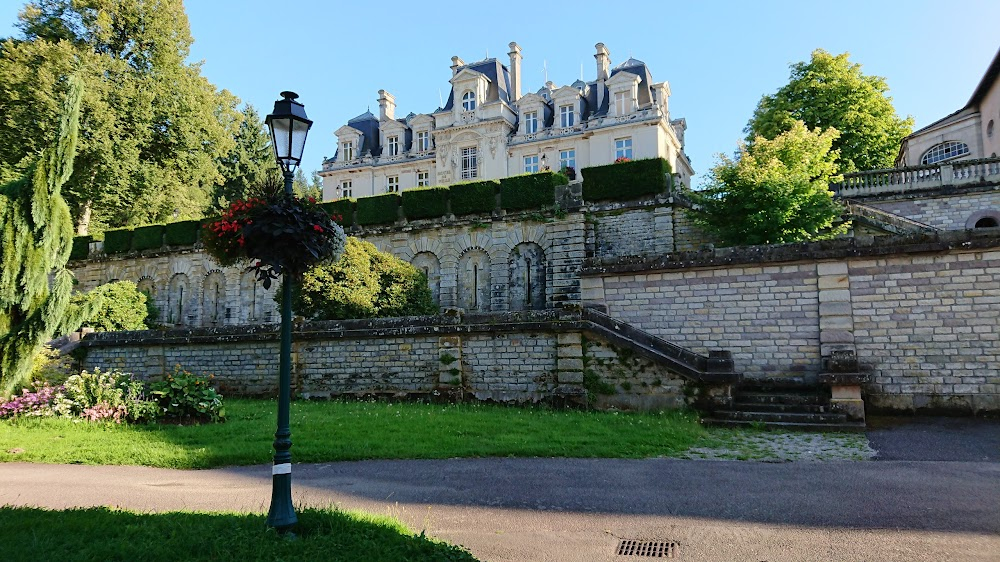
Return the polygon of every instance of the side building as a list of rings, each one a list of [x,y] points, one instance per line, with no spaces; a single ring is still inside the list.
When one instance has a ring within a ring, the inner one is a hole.
[[[510,42],[509,67],[492,58],[468,64],[458,57],[452,57],[451,89],[445,106],[427,114],[413,114],[396,119],[396,101],[388,91],[379,90],[379,116],[366,112],[335,131],[339,143],[336,154],[322,163],[324,200],[375,195],[417,187],[499,178],[547,169],[582,168],[612,163],[619,158],[635,159],[661,157],[670,163],[676,184],[689,185],[693,170],[684,150],[685,119],[670,119],[668,104],[670,88],[667,82],[654,83],[645,62],[632,58],[611,69],[610,51],[601,43],[596,44],[596,79],[559,87],[548,81],[539,91],[521,96],[521,48]]]

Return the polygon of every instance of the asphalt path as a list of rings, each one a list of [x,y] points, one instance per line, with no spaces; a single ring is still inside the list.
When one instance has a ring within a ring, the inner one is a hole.
[[[728,461],[569,459],[457,459],[416,461],[369,461],[294,466],[294,500],[301,505],[332,505],[397,516],[413,528],[468,548],[483,561],[589,561],[638,559],[615,555],[621,540],[676,541],[678,560],[1000,560],[1000,463],[956,461],[817,462],[773,463]],[[17,464],[0,464],[0,504],[58,507],[112,505],[147,511],[186,510],[266,511],[270,489],[270,467],[262,466],[186,471],[147,468]]]

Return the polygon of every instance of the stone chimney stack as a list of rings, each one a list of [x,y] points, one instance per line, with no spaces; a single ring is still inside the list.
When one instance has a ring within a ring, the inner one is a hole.
[[[510,50],[509,54],[510,60],[509,70],[511,82],[511,87],[512,91],[510,92],[511,102],[516,102],[521,96],[521,59],[522,61],[521,49],[516,42],[511,42],[509,45]]]
[[[394,96],[385,90],[378,90],[379,97],[378,99],[380,110],[380,121],[394,120],[395,102]]]
[[[452,60],[452,64],[450,68],[451,68],[453,76],[457,74],[458,68],[465,65],[465,62],[461,58],[457,56],[453,56],[451,60]]]
[[[596,51],[595,57],[597,68],[597,80],[599,81],[609,79],[610,59],[610,53],[602,42],[595,45]]]

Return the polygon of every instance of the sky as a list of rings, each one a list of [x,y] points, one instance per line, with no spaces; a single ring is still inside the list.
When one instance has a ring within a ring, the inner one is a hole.
[[[547,77],[557,86],[569,84],[582,76],[587,82],[595,78],[594,44],[604,42],[611,54],[612,67],[632,56],[646,62],[655,82],[669,81],[671,118],[686,118],[686,150],[696,170],[695,186],[721,153],[732,154],[759,99],[788,83],[790,64],[806,60],[817,47],[835,53],[848,52],[865,73],[886,77],[898,114],[913,116],[917,129],[965,106],[999,47],[1000,1],[968,0],[959,6],[933,1],[846,0],[838,3],[801,1],[714,2],[708,1],[550,2],[351,2],[323,0],[184,0],[194,39],[190,60],[202,63],[202,74],[218,87],[227,89],[266,115],[282,90],[296,91],[313,122],[302,167],[312,171],[336,151],[335,130],[366,110],[378,114],[378,90],[384,89],[396,96],[396,115],[433,112],[448,97],[451,59],[455,54],[470,62],[493,56],[508,64],[508,44],[514,40],[522,47],[522,93],[539,90]],[[0,0],[0,36],[18,35],[14,25],[23,0]]]

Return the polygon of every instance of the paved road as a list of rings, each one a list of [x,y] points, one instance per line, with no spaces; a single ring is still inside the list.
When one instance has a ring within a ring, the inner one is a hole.
[[[1000,462],[1000,419],[986,419],[946,417],[875,417],[869,419],[869,430],[867,434],[872,447],[878,452],[875,460],[920,460]]]
[[[588,561],[636,559],[614,555],[621,539],[678,541],[680,560],[1000,560],[1000,463],[889,461],[882,462],[770,463],[669,460],[470,459],[438,461],[375,461],[295,466],[295,502],[316,505],[334,504],[398,516],[414,528],[467,547],[482,561]],[[133,467],[59,466],[0,464],[0,504],[40,505],[55,508],[92,505],[117,505],[142,510],[266,510],[269,491],[269,466],[194,471],[179,471]]]

